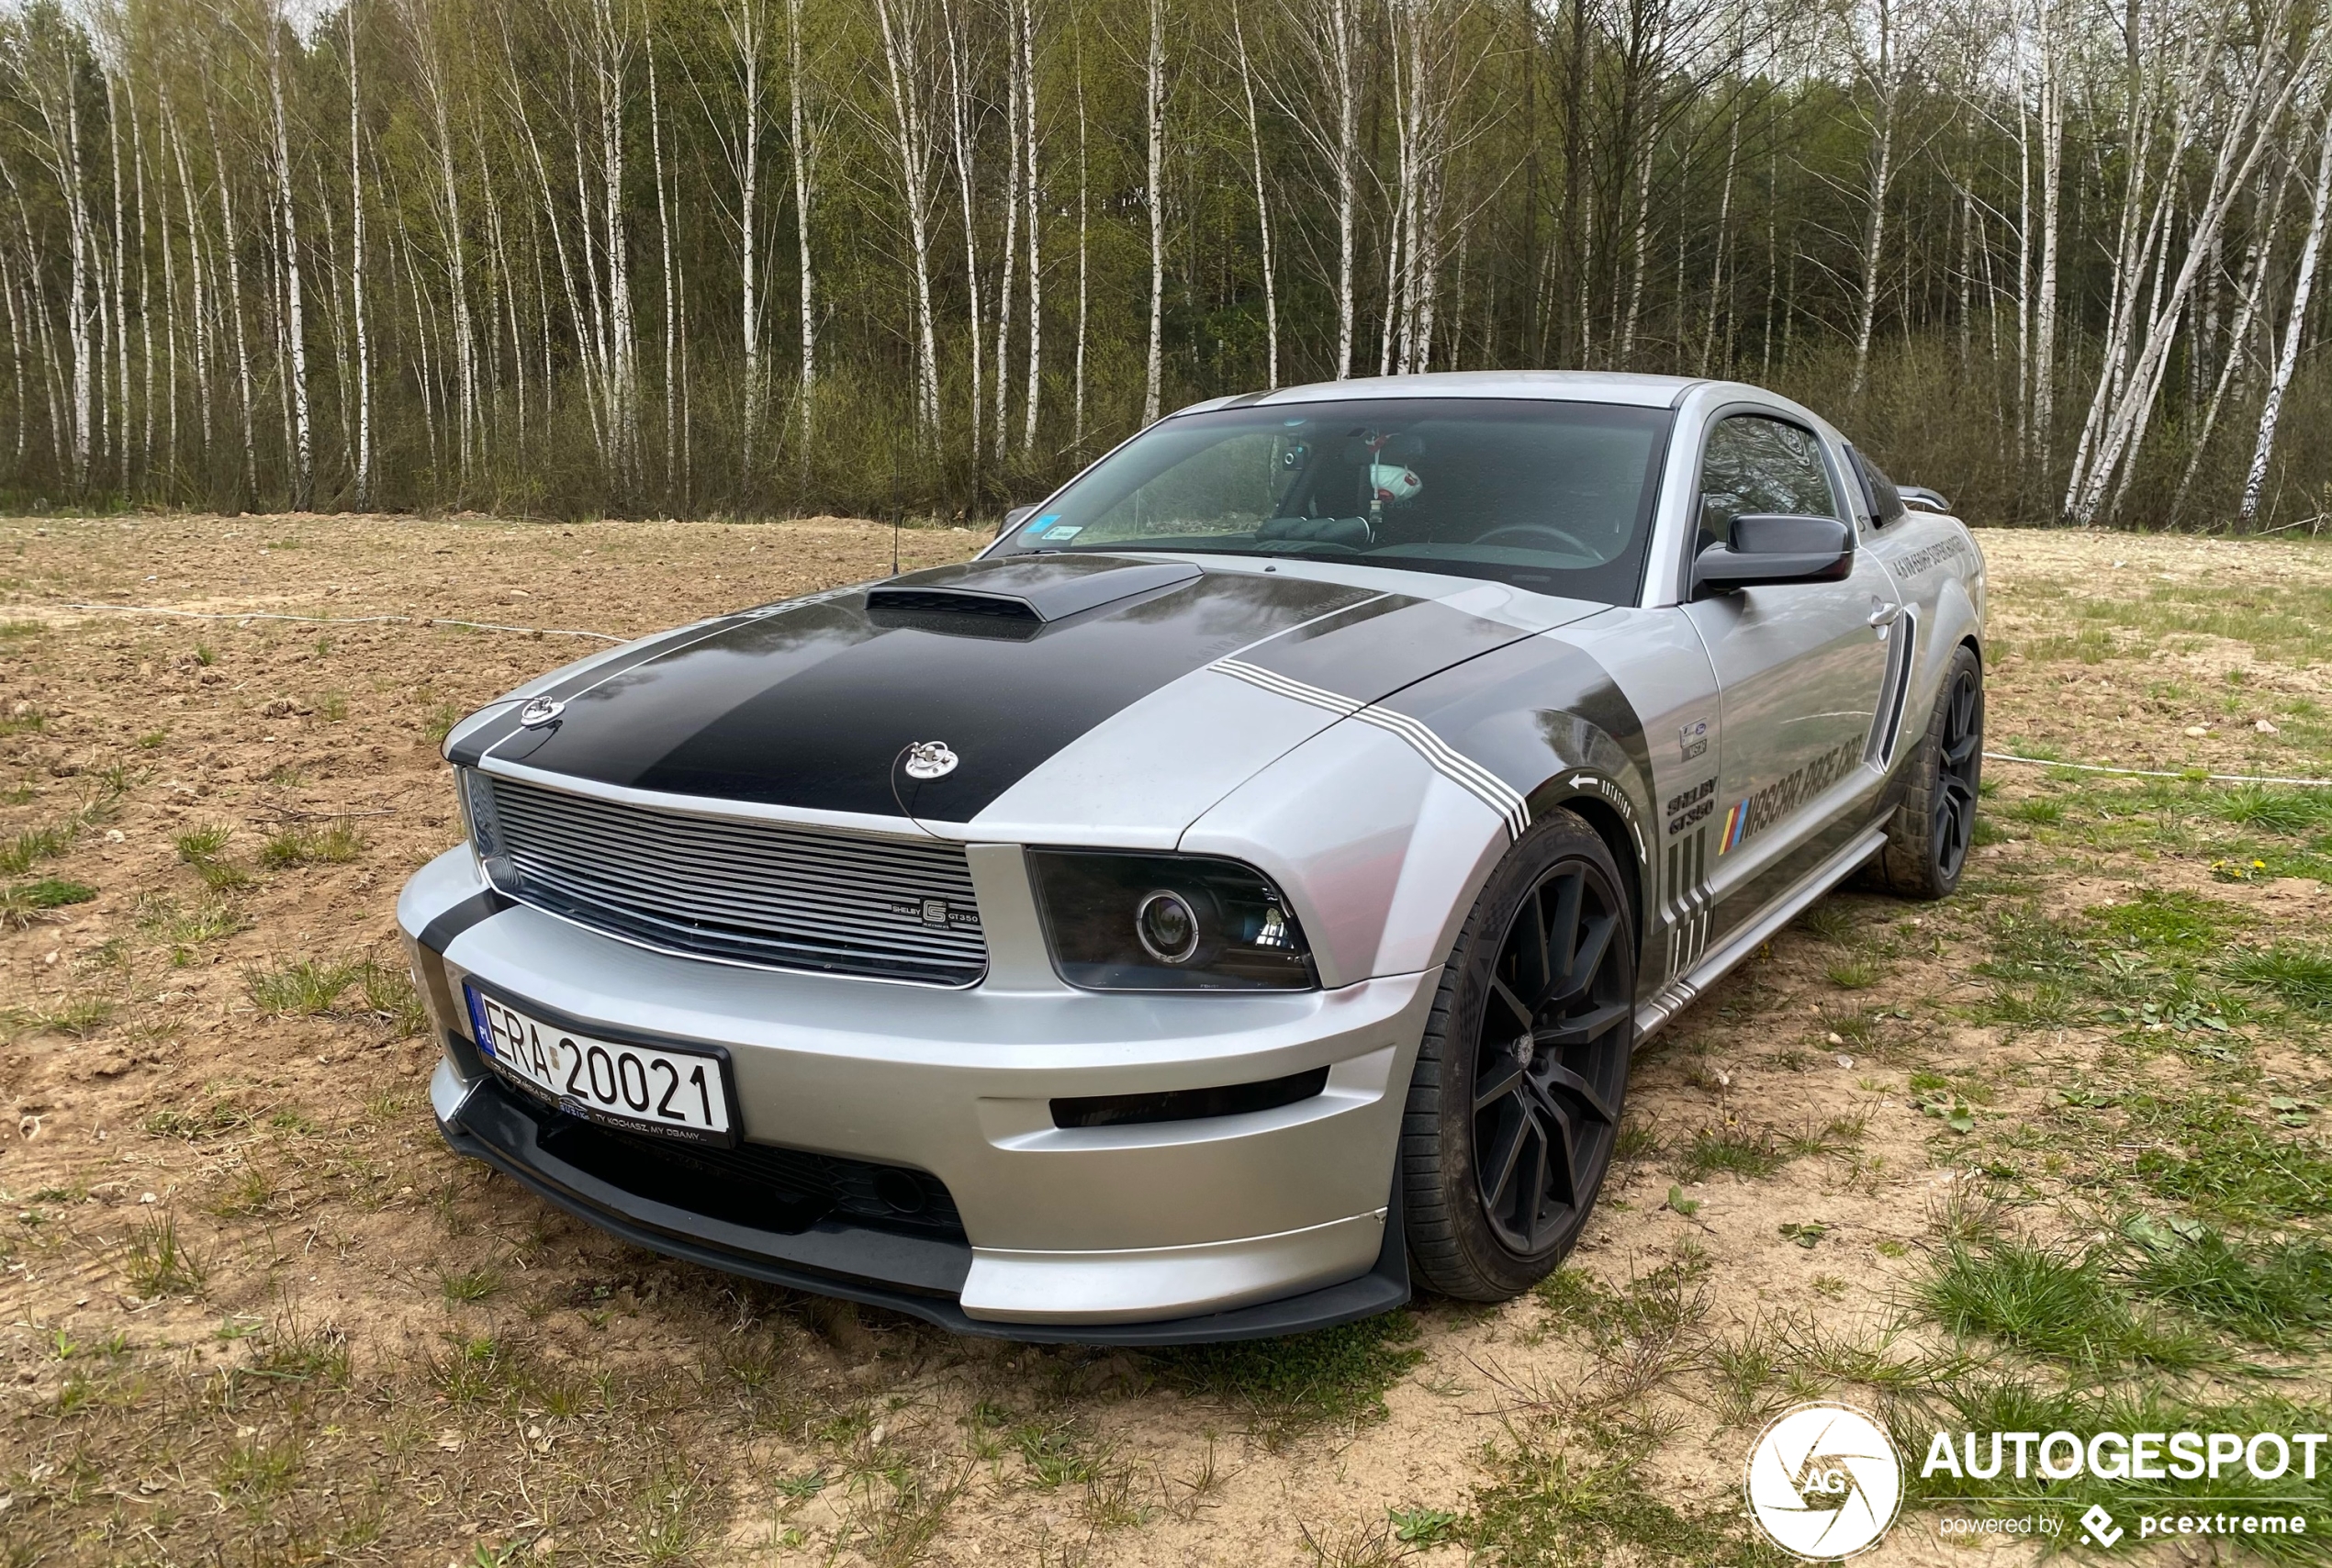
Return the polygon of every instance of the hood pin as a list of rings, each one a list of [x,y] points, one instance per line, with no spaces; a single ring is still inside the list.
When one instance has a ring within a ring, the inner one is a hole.
[[[945,776],[955,769],[959,762],[958,756],[942,741],[930,741],[913,744],[909,748],[903,770],[908,777],[920,780],[933,779]]]

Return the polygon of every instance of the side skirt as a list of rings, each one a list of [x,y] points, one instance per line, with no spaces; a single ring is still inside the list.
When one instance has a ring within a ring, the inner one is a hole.
[[[1885,830],[1874,826],[1864,831],[1797,883],[1684,976],[1678,978],[1637,1008],[1636,1024],[1639,1047],[1676,1015],[1695,1002],[1742,960],[1827,892],[1849,877],[1885,845]]]

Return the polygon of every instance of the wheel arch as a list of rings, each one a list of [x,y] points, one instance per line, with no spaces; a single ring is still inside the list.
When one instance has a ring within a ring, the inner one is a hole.
[[[1646,948],[1649,935],[1644,884],[1646,872],[1628,823],[1610,802],[1596,793],[1582,791],[1572,793],[1552,802],[1549,809],[1566,810],[1580,817],[1594,830],[1609,850],[1624,880],[1623,890],[1630,901],[1631,922],[1639,961]]]

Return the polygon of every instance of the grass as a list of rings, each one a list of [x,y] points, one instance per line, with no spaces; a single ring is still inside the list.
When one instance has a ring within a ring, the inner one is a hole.
[[[2231,903],[2186,891],[2144,888],[2131,901],[2090,910],[2097,936],[2108,946],[2188,956],[2203,953],[2223,943],[2235,933],[2255,924],[2255,917]]]
[[[56,1033],[84,1039],[95,1035],[113,1020],[118,1005],[109,998],[84,995],[68,998],[52,1006],[14,1011],[7,1015],[16,1026],[30,1033]]]
[[[177,835],[174,842],[176,853],[181,863],[198,868],[216,859],[223,853],[233,834],[232,826],[214,823]]]
[[[488,1266],[472,1269],[439,1271],[441,1293],[449,1304],[474,1304],[487,1300],[501,1289],[502,1280],[499,1271]]]
[[[2291,1007],[2311,1014],[2332,1015],[2332,951],[2318,947],[2280,943],[2268,948],[2247,950],[2227,962],[2222,972],[2229,979],[2268,993]]]
[[[166,1213],[140,1219],[129,1241],[125,1275],[134,1295],[150,1300],[171,1296],[198,1295],[208,1274],[206,1267],[179,1238],[174,1216]]]
[[[259,852],[259,864],[273,870],[313,864],[343,864],[358,859],[364,846],[364,840],[352,823],[341,818],[320,831],[296,824],[287,825],[271,835]]]
[[[2128,1273],[2132,1291],[2260,1345],[2294,1351],[2320,1345],[2332,1327],[2332,1249],[2315,1238],[2293,1238],[2263,1243],[2233,1242],[2217,1230],[2193,1224],[2176,1228],[2141,1215],[2123,1226],[2139,1249],[2140,1258]]]
[[[238,904],[223,891],[217,891],[190,909],[167,897],[148,896],[140,902],[137,919],[140,929],[169,945],[173,967],[185,967],[193,962],[196,947],[245,930],[252,922]]]
[[[1945,1249],[1920,1289],[1920,1305],[1955,1336],[1987,1338],[2032,1355],[2090,1368],[2117,1368],[2136,1364],[2170,1371],[2202,1367],[2224,1359],[2209,1338],[2183,1326],[2161,1321],[2136,1310],[2109,1275],[2109,1258],[2013,1239],[2000,1239],[1975,1246],[1957,1244]]]
[[[1422,1360],[1417,1319],[1407,1312],[1398,1312],[1295,1338],[1196,1346],[1157,1352],[1149,1359],[1161,1381],[1194,1395],[1228,1400],[1242,1407],[1269,1443],[1279,1444],[1302,1432],[1327,1424],[1368,1421],[1384,1416],[1383,1393]]]
[[[1747,1181],[1770,1177],[1788,1164],[1792,1157],[1769,1129],[1748,1127],[1728,1123],[1698,1128],[1678,1154],[1675,1173],[1685,1183],[1702,1182],[1713,1174],[1729,1173]]]
[[[243,978],[247,993],[263,1013],[282,1017],[369,1017],[390,1025],[400,1037],[420,1034],[426,1026],[426,1014],[409,975],[367,956],[333,959],[301,959],[269,968],[245,969]]]
[[[71,848],[79,834],[72,824],[50,824],[21,830],[9,838],[0,841],[0,875],[21,875],[43,859],[60,857]]]
[[[1726,1504],[1689,1512],[1671,1501],[1676,1490],[1642,1472],[1647,1451],[1624,1443],[1567,1445],[1543,1430],[1530,1430],[1487,1454],[1495,1477],[1475,1490],[1461,1532],[1472,1560],[1485,1559],[1513,1568],[1553,1568],[1595,1562],[1726,1563],[1741,1568],[1773,1568],[1794,1562],[1744,1527],[1736,1506]]]
[[[44,878],[23,883],[11,883],[0,888],[0,926],[26,927],[50,911],[95,901],[96,890],[84,883],[56,878]]]
[[[2131,1099],[2128,1108],[2132,1130],[2148,1139],[2133,1164],[2136,1174],[2157,1197],[2185,1203],[2197,1211],[2242,1223],[2270,1223],[2332,1215],[2332,1151],[2315,1135],[2269,1130],[2229,1098],[2198,1095],[2174,1100],[2143,1094]]]
[[[258,1114],[234,1098],[213,1092],[202,1105],[166,1105],[150,1114],[141,1125],[144,1131],[154,1137],[180,1138],[191,1142],[232,1135],[256,1124]]]

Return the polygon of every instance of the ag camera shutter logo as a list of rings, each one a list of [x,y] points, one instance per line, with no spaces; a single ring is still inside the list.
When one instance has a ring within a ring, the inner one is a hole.
[[[1810,1403],[1785,1411],[1766,1428],[1750,1453],[1743,1489],[1752,1516],[1773,1543],[1802,1560],[1829,1560],[1852,1556],[1877,1543],[1893,1525],[1902,1498],[1902,1462],[1885,1430],[1866,1413],[1843,1404]]]

